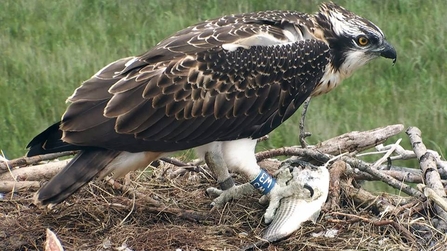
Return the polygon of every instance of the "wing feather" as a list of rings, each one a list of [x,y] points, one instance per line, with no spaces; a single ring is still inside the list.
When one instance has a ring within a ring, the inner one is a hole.
[[[268,133],[289,117],[310,94],[321,77],[330,56],[329,48],[324,42],[315,40],[297,40],[304,35],[295,31],[285,35],[284,29],[304,29],[295,27],[305,24],[311,26],[306,15],[289,12],[261,12],[249,15],[228,16],[190,27],[161,42],[151,50],[141,56],[119,60],[105,68],[79,88],[71,98],[72,104],[68,107],[65,120],[63,120],[64,140],[70,143],[95,146],[127,151],[173,151],[192,147],[218,140],[230,140],[242,137],[259,137]],[[231,50],[226,50],[224,44],[232,44]],[[85,127],[76,127],[88,120]],[[299,34],[292,38],[289,34]]]

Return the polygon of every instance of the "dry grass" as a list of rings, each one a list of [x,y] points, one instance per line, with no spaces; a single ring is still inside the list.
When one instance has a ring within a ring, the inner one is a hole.
[[[64,203],[50,210],[38,208],[32,204],[32,191],[13,195],[6,194],[1,204],[0,239],[0,250],[42,250],[46,227],[52,229],[58,236],[66,250],[124,250],[126,246],[131,250],[236,250],[259,240],[265,225],[262,219],[264,207],[257,202],[258,195],[230,203],[221,210],[210,211],[209,205],[212,200],[203,192],[208,187],[216,184],[206,173],[187,173],[181,177],[169,178],[169,174],[175,166],[168,168],[158,168],[151,172],[146,172],[138,178],[138,182],[132,182],[128,187],[134,187],[138,193],[136,198],[130,190],[124,191],[116,189],[104,182],[97,182],[84,188]],[[382,217],[375,212],[373,205],[358,205],[350,198],[342,194],[340,209],[332,212],[323,212],[317,224],[306,223],[288,239],[264,247],[259,250],[443,250],[447,242],[445,235],[439,234],[431,226],[429,219],[430,212],[426,212],[403,219],[387,216]],[[326,237],[316,234],[335,229],[339,232],[333,237]],[[413,234],[415,241],[410,240],[401,229],[407,229]],[[153,203],[150,198],[158,202]],[[239,183],[244,181],[238,178]],[[388,224],[392,221],[397,223]]]

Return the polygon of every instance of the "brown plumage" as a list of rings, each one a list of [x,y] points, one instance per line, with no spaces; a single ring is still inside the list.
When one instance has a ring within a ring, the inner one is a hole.
[[[351,38],[335,29],[334,13],[347,13],[350,18],[357,17],[364,23],[358,23],[371,30],[371,39],[377,36],[377,52],[367,51],[373,55],[366,57],[358,64],[363,64],[387,51],[386,57],[395,58],[395,50],[380,37],[382,33],[375,25],[334,4],[325,4],[319,13],[312,15],[290,11],[269,11],[227,16],[203,22],[185,29],[162,41],[147,52],[137,57],[124,58],[111,63],[82,84],[68,100],[70,104],[60,122],[55,124],[31,141],[28,156],[64,150],[81,150],[80,154],[57,176],[39,191],[37,199],[45,204],[60,202],[84,184],[99,175],[103,176],[110,172],[121,173],[143,167],[163,153],[192,148],[216,141],[227,141],[245,138],[258,138],[269,133],[290,117],[309,96],[327,92],[352,73],[353,69],[343,66],[344,59],[350,60],[348,52],[366,48],[354,48]],[[147,153],[148,158],[139,156],[130,166],[109,167],[118,156],[133,158],[129,153]]]

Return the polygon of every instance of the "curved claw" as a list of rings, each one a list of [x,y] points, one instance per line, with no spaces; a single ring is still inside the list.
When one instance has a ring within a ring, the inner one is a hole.
[[[232,200],[241,198],[245,196],[246,195],[251,194],[255,191],[251,184],[248,183],[240,185],[236,185],[226,190],[222,190],[214,187],[210,187],[206,189],[206,191],[211,197],[215,197],[215,198],[211,204],[211,206],[220,208],[222,207],[228,202]]]

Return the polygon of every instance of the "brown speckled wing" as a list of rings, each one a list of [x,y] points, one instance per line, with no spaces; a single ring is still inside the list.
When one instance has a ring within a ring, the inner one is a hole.
[[[323,42],[315,40],[306,40],[278,45],[268,45],[242,46],[232,51],[224,50],[221,44],[230,43],[237,44],[240,40],[267,33],[273,36],[279,41],[287,41],[281,28],[294,23],[305,22],[308,16],[295,16],[288,12],[266,12],[262,14],[258,14],[234,16],[213,20],[188,28],[161,42],[153,49],[139,57],[119,60],[107,66],[80,87],[69,99],[72,103],[63,117],[61,125],[64,140],[72,144],[103,147],[109,149],[129,151],[172,151],[190,148],[218,140],[230,140],[246,137],[256,138],[265,135],[289,118],[310,94],[321,77],[330,55],[328,46]],[[292,16],[296,19],[286,23],[284,16]]]

